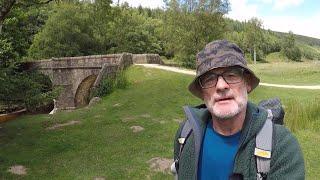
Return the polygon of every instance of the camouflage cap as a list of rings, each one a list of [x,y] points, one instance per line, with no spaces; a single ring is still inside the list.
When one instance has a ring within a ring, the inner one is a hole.
[[[252,86],[250,92],[257,87],[260,81],[258,77],[247,67],[247,63],[243,52],[236,44],[228,42],[227,40],[218,40],[210,43],[206,45],[204,49],[197,54],[196,61],[196,65],[197,67],[196,72],[196,76],[192,83],[189,86],[189,91],[196,96],[202,99],[201,87],[198,80],[200,76],[209,71],[216,68],[224,67],[239,66],[245,69],[249,73],[249,78],[248,82]]]

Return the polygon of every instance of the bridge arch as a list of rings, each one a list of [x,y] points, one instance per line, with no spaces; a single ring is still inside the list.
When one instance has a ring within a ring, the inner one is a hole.
[[[74,103],[76,108],[81,107],[82,107],[88,104],[90,100],[90,91],[97,77],[97,75],[90,75],[84,79],[79,85],[77,89],[75,94]]]
[[[97,86],[104,75],[111,76],[115,73],[124,69],[135,63],[157,63],[162,64],[162,62],[159,55],[152,55],[148,54],[138,55],[124,53],[122,54],[96,55],[89,56],[71,57],[52,58],[47,60],[29,61],[26,63],[30,69],[38,69],[42,73],[48,75],[52,83],[53,87],[61,87],[62,90],[56,100],[56,109],[72,109],[84,106],[89,103],[90,90],[93,86]]]

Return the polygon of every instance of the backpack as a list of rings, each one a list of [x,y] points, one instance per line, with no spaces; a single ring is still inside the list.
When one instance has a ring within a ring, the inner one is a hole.
[[[274,98],[266,100],[261,101],[258,105],[260,107],[267,110],[268,114],[267,119],[261,130],[259,132],[256,137],[256,146],[254,152],[256,158],[257,172],[257,180],[265,180],[270,169],[270,166],[272,147],[273,123],[283,125],[283,121],[285,113],[279,98]],[[180,156],[186,141],[193,130],[195,137],[195,142],[196,150],[196,155],[200,155],[197,151],[201,145],[200,142],[197,142],[198,136],[200,136],[199,128],[197,123],[194,119],[194,114],[190,111],[188,106],[183,106],[184,110],[188,118],[182,128],[178,141],[180,145],[179,153],[177,159],[176,158],[171,166],[171,172],[175,175],[175,179],[178,179],[179,162]]]

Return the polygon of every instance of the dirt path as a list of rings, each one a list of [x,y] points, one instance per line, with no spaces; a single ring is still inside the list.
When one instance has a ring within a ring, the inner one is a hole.
[[[176,67],[162,66],[164,65],[154,64],[136,64],[134,65],[143,66],[149,68],[155,68],[170,71],[184,74],[193,75],[195,76],[196,74],[194,70],[185,69]],[[308,89],[315,90],[320,89],[320,85],[308,86],[304,86],[290,85],[276,84],[264,83],[260,82],[259,85],[264,86],[275,87],[284,88],[301,89]]]

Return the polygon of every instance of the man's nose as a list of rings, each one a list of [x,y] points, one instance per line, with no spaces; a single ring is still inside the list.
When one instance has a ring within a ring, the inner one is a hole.
[[[217,80],[216,89],[217,90],[222,90],[229,89],[229,85],[224,79],[222,76],[219,76]]]

